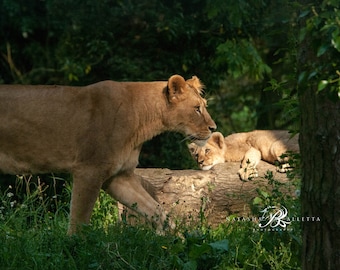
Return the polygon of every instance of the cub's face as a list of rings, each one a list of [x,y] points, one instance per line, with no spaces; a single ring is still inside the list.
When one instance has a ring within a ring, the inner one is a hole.
[[[194,143],[189,143],[188,147],[191,154],[198,164],[201,170],[207,170],[211,169],[214,165],[225,162],[225,157],[224,159],[226,147],[224,143],[224,138],[222,134],[218,132],[214,132],[210,138],[207,142],[205,146],[199,146]]]

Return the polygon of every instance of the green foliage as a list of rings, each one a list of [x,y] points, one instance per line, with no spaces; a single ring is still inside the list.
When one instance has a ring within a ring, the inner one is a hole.
[[[194,269],[192,270],[201,269],[211,269],[215,266],[219,265],[223,257],[229,250],[228,240],[224,239],[216,241],[211,240],[209,234],[205,234],[200,231],[195,231],[191,232],[185,231],[183,237],[184,237],[182,241],[176,240],[170,250],[170,252],[172,255],[175,269]]]
[[[0,202],[0,219],[6,222],[2,224],[1,229],[7,232],[19,231],[23,228],[37,228],[53,221],[55,213],[59,213],[65,216],[69,212],[70,190],[69,186],[64,184],[65,180],[54,176],[50,182],[55,184],[50,186],[39,177],[27,176],[17,176],[16,179],[15,184],[8,185],[6,188],[1,180],[0,192],[0,196],[2,199]],[[55,181],[59,181],[63,183],[56,184]],[[60,187],[64,187],[61,191]]]
[[[309,56],[308,66],[302,67],[299,76],[299,84],[313,84],[316,80],[317,88],[317,92],[321,91],[328,90],[332,99],[337,100],[340,98],[340,68],[338,59],[340,55],[340,7],[338,1],[320,1],[320,4],[316,6],[314,3],[310,3],[301,13],[300,17],[303,18],[307,17],[306,22],[300,33],[300,42],[307,42],[310,47],[313,54]],[[317,57],[320,61],[314,61]]]
[[[185,141],[184,136],[180,134],[165,133],[165,134],[156,137],[151,141],[144,143],[142,151],[140,156],[140,160],[139,167],[152,167],[169,168],[170,163],[172,169],[181,169],[196,168],[197,164],[192,158],[189,153],[187,145],[187,141]]]
[[[229,248],[232,252],[226,258],[225,268],[220,269],[300,269],[301,229],[301,224],[298,222],[291,222],[287,228],[277,228],[273,230],[263,230],[259,228],[260,216],[260,212],[268,206],[285,206],[289,211],[289,217],[292,218],[300,216],[300,202],[298,197],[300,186],[299,176],[297,171],[291,173],[291,178],[290,182],[283,184],[274,179],[272,172],[268,171],[265,178],[268,182],[267,186],[257,189],[258,196],[253,199],[252,204],[252,215],[245,217],[239,217],[235,215],[227,217],[227,223],[221,225],[214,233],[220,233],[220,228],[223,233],[229,232],[226,237],[230,241]],[[246,231],[251,232],[246,235]]]
[[[229,66],[227,68],[229,75],[235,78],[238,78],[242,76],[247,75],[256,80],[263,79],[264,75],[271,73],[271,69],[268,65],[264,63],[259,53],[254,46],[253,42],[245,39],[238,40],[240,41],[232,40],[228,40],[224,43],[219,45],[217,48],[217,57],[215,63],[218,68],[223,67],[225,63]]]
[[[293,179],[288,183],[282,183],[274,179],[272,171],[268,171],[264,178],[268,180],[268,185],[264,188],[258,188],[257,190],[258,196],[253,199],[253,212],[257,212],[264,208],[268,206],[277,206],[284,205],[288,209],[290,209],[290,214],[293,216],[299,216],[300,214],[299,199],[298,195],[300,194],[300,178]]]
[[[117,202],[114,200],[107,194],[103,191],[101,190],[99,197],[96,202],[93,212],[92,211],[91,223],[94,228],[104,229],[106,231],[109,229],[110,225],[115,223],[118,222],[119,218],[118,210],[117,206]]]

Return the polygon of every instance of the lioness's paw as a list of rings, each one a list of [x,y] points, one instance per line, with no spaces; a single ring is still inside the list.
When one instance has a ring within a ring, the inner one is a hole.
[[[238,172],[239,177],[240,175],[241,180],[246,181],[251,180],[253,178],[258,177],[258,172],[256,168],[252,167],[242,167]]]

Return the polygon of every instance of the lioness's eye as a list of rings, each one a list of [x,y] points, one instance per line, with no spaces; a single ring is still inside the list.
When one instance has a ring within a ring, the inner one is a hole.
[[[201,111],[200,106],[196,106],[195,109],[196,112],[200,114],[201,114]]]
[[[210,151],[210,149],[206,149],[205,152],[205,154],[208,154]]]

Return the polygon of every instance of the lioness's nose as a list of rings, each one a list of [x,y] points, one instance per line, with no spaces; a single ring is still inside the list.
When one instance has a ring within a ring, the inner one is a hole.
[[[217,127],[214,121],[211,125],[208,126],[210,127],[208,127],[211,132],[214,132],[217,128]]]

